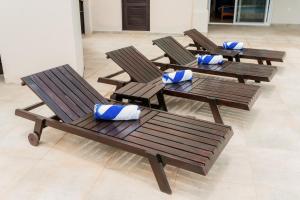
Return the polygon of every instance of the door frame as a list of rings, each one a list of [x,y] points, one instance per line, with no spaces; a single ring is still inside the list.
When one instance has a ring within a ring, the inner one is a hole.
[[[147,17],[146,26],[146,30],[128,30],[128,28],[126,26],[127,22],[126,24],[126,18],[127,20],[126,15],[127,13],[125,7],[125,1],[127,0],[122,0],[122,27],[122,31],[150,31],[150,0],[145,0],[146,2],[146,19]]]
[[[265,22],[261,23],[245,22],[236,22],[237,19],[236,19],[238,3],[239,0],[235,0],[234,17],[233,22],[231,23],[214,22],[210,22],[210,16],[211,4],[211,0],[208,0],[208,5],[209,23],[207,24],[224,25],[238,25],[255,26],[269,26],[271,25],[271,21],[272,11],[273,0],[267,0],[267,3],[265,13]]]

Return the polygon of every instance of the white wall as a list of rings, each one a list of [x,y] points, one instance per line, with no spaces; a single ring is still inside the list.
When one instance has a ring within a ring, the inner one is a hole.
[[[85,30],[85,34],[91,34],[93,32],[92,21],[92,7],[93,9],[92,1],[90,0],[83,0],[84,10],[84,16]]]
[[[300,1],[298,0],[273,0],[272,4],[272,19],[271,17],[272,24],[300,24]]]
[[[193,0],[151,0],[150,9],[150,24],[151,32],[176,33],[182,33],[186,30],[190,28],[192,24],[193,6]]]
[[[48,68],[65,64],[69,64],[77,71],[83,75],[83,63],[82,42],[80,30],[79,11],[79,6],[77,1],[71,0],[28,0],[24,1],[16,0],[12,0],[6,1],[2,0],[0,10],[0,25],[1,29],[0,36],[0,53],[2,58],[5,78],[6,82],[20,82],[20,77],[43,70]]]
[[[121,0],[91,0],[92,6],[92,14],[93,30],[96,31],[121,31],[122,29],[122,11]]]
[[[207,0],[150,0],[150,32],[167,33],[182,33],[186,30],[194,27],[204,32],[207,32],[208,21]],[[92,0],[92,13],[93,31],[122,31],[122,9],[121,0]]]

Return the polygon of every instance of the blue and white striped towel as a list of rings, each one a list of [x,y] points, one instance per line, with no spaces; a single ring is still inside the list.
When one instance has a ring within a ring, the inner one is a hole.
[[[178,71],[177,71],[169,73],[164,73],[162,78],[162,82],[166,84],[169,83],[178,83],[180,82],[192,80],[193,74],[191,70],[180,70]]]
[[[232,42],[225,42],[223,43],[223,47],[224,49],[235,50],[242,50],[244,46],[244,43],[242,42],[238,42],[234,41]]]
[[[221,55],[200,55],[196,56],[198,57],[198,64],[211,65],[220,65],[224,63],[223,56]]]
[[[139,118],[141,111],[140,111],[138,106],[136,105],[110,105],[96,104],[94,107],[94,118],[97,120],[116,120],[114,121],[121,120],[135,120],[139,119]]]

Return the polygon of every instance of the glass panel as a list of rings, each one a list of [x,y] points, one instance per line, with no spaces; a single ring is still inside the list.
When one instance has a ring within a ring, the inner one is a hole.
[[[257,23],[264,23],[266,19],[266,14],[268,11],[268,6],[269,4],[268,0],[239,0],[238,3],[236,22]]]

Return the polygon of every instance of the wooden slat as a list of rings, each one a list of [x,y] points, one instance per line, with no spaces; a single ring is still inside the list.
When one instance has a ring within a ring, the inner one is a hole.
[[[158,68],[150,61],[144,56],[137,51],[134,47],[130,46],[131,47],[128,47],[113,51],[106,53],[108,57],[112,59],[115,62],[123,69],[128,73],[130,77],[134,80],[138,82],[145,83],[149,82],[161,76],[162,72],[160,72]]]
[[[184,151],[164,145],[149,141],[132,136],[128,135],[125,139],[127,141],[141,145],[152,149],[159,152],[161,151],[162,152],[168,153],[172,155],[176,155],[177,157],[181,157],[187,159],[197,162],[205,164],[210,160],[206,157],[201,156],[188,152]]]
[[[185,134],[182,134],[182,131],[178,131],[173,129],[170,129],[165,127],[154,125],[149,123],[145,123],[143,126],[136,130],[143,132],[144,131],[140,129],[150,129],[156,131],[158,132],[156,133],[164,133],[176,136],[194,141],[200,142],[202,143],[209,144],[216,147],[221,143],[222,139],[220,140],[212,139],[204,137],[200,135],[188,134],[190,133],[185,132]]]
[[[201,126],[194,124],[190,124],[192,123],[177,120],[164,117],[158,116],[157,116],[152,119],[161,122],[162,122],[170,124],[168,126],[169,128],[173,128],[173,126],[178,126],[187,128],[199,131],[204,131],[214,135],[218,135],[219,136],[224,137],[224,133],[223,135],[222,131],[209,130],[209,129],[202,126]]]
[[[205,131],[208,129],[199,126],[197,130],[186,127],[179,126],[177,125],[173,125],[167,122],[165,122],[154,120],[150,120],[146,123],[151,124],[157,126],[164,127],[169,129],[178,131],[183,132],[185,132],[193,135],[200,136],[205,138],[212,139],[216,140],[221,141],[224,139],[222,136],[215,135],[210,133],[211,132]],[[198,130],[201,128],[203,130]]]
[[[197,146],[197,148],[176,142],[172,141],[172,140],[156,137],[152,135],[148,134],[141,133],[141,132],[136,131],[130,134],[131,138],[132,136],[145,140],[149,141],[166,146],[181,150],[187,152],[195,154],[208,158],[210,158],[213,154],[212,152],[207,150],[208,149],[202,149],[202,144]]]
[[[86,81],[76,73],[75,72],[71,67],[67,66],[63,67],[57,69],[62,72],[77,88],[77,90],[79,90],[83,92],[88,98],[92,100],[94,104],[96,103],[107,102],[107,100],[99,94],[99,93],[86,83]]]
[[[33,75],[32,74],[31,78],[35,83],[35,84],[39,85],[40,88],[44,91],[47,96],[51,97],[51,100],[56,104],[68,115],[70,119],[74,120],[80,118],[77,114],[68,107],[68,105],[61,100],[60,97],[51,90],[51,86],[50,86],[45,83],[39,78],[37,74]]]
[[[205,36],[195,29],[192,29],[188,31],[183,32],[185,33],[183,34],[190,36],[188,37],[192,37],[190,38],[199,45],[203,47],[207,50],[212,50],[212,51],[217,49],[218,47],[215,43]]]
[[[86,96],[84,92],[76,88],[76,87],[72,81],[71,81],[60,72],[57,68],[52,68],[54,69],[50,69],[49,71],[54,74],[57,78],[63,82],[67,88],[69,88],[72,92],[73,93],[85,104],[92,110],[92,109],[94,105],[93,101]]]
[[[123,87],[115,91],[116,94],[122,94],[130,89],[136,85],[136,82],[131,82],[129,83]]]
[[[46,74],[50,80],[51,79],[57,86],[58,87],[68,95],[72,100],[75,103],[86,113],[88,113],[92,111],[91,106],[84,101],[81,101],[79,96],[77,96],[76,92],[71,90],[65,85],[65,81],[62,81],[56,77],[50,70],[45,72],[45,76]]]
[[[45,103],[62,121],[66,122],[70,122],[75,121],[80,118],[85,116],[92,111],[95,103],[108,103],[108,101],[103,97],[95,90],[85,81],[69,66],[66,65],[48,70],[29,76],[22,79]]]
[[[161,75],[161,72],[145,57],[141,54],[137,53],[139,52],[133,48],[125,48],[123,52],[125,56],[129,58],[133,63],[134,64],[138,66],[143,65],[141,66],[145,66],[148,68],[144,68],[147,70],[147,75],[150,75],[152,77],[158,77],[156,76]]]
[[[69,96],[73,96],[69,94],[65,90],[61,90],[61,88],[57,87],[55,83],[47,77],[45,73],[40,73],[36,75],[50,88],[51,88],[52,92],[56,94],[60,99],[60,100],[64,102],[67,107],[75,113],[73,114],[75,114],[80,117],[84,116],[87,114],[74,102],[73,102],[72,98]],[[78,118],[77,116],[76,118]]]
[[[59,118],[65,122],[69,122],[73,121],[63,110],[60,105],[57,105],[50,96],[47,95],[43,89],[44,88],[41,88],[33,81],[31,76],[28,76],[28,77],[21,78],[31,90],[36,93],[39,98],[45,102],[45,103]]]
[[[161,38],[153,41],[153,43],[163,50],[171,59],[177,62],[177,64],[179,64],[184,65],[192,62],[197,59],[195,57],[195,56],[186,49],[173,38],[169,36],[167,37]]]
[[[189,146],[203,149],[207,151],[213,152],[216,150],[216,146],[210,145],[204,142],[201,142],[188,139],[180,136],[176,136],[172,134],[172,131],[166,132],[168,133],[161,131],[154,131],[154,130],[143,127],[142,127],[137,130],[138,132],[150,135],[154,137],[161,138],[175,142]],[[135,136],[138,137],[144,138],[144,136]]]
[[[149,91],[151,91],[151,89],[157,87],[155,85],[149,84],[145,84],[143,88],[135,93],[134,96],[142,96]]]
[[[214,131],[222,131],[220,132],[226,131],[229,127],[211,122],[201,120],[197,119],[193,119],[189,117],[181,116],[176,115],[171,113],[166,113],[162,112],[157,115],[165,118],[172,119],[173,119],[177,121],[184,122],[195,125],[208,128],[206,131],[209,132],[214,133]]]
[[[139,120],[135,120],[123,121],[116,127],[108,132],[107,131],[107,135],[114,136],[118,135],[119,134],[124,132],[124,130],[128,128],[133,126],[137,128],[138,127],[139,127],[141,122],[145,120],[145,116],[151,112],[149,109],[144,109],[142,110],[141,111],[140,118]],[[135,130],[136,129],[134,129],[129,132],[129,133]]]
[[[140,119],[138,124],[133,124],[129,126],[121,132],[119,132],[119,133],[114,136],[116,137],[124,139],[122,138],[124,138],[135,130],[139,127],[141,126],[152,118],[158,114],[158,112],[156,111],[150,111],[152,112],[148,112]]]

